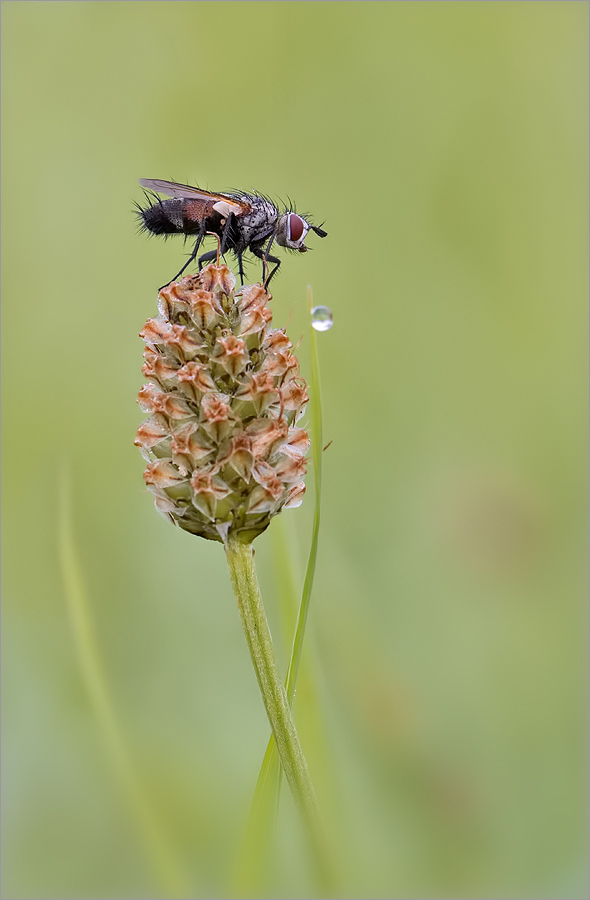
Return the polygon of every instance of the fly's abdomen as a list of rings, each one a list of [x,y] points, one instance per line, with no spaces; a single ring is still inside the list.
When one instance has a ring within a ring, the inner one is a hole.
[[[182,211],[183,201],[178,199],[171,199],[162,201],[146,208],[140,208],[138,214],[146,230],[157,235],[178,233],[183,231],[183,215]]]
[[[209,221],[209,211],[204,203],[198,200],[172,199],[167,199],[145,208],[140,208],[138,214],[145,230],[157,235],[182,233],[187,234],[198,234],[204,217]],[[211,224],[207,220],[207,225]]]

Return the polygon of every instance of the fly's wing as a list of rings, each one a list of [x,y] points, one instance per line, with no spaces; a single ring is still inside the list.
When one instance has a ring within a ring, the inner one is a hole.
[[[249,204],[228,195],[214,193],[198,188],[159,179],[140,179],[139,184],[146,189],[175,198],[184,199],[199,199],[211,204],[211,207],[226,215],[231,211],[236,217],[252,210]]]

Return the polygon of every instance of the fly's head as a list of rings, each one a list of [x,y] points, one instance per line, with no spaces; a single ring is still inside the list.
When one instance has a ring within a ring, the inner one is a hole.
[[[301,252],[305,252],[309,249],[304,243],[306,235],[310,229],[321,237],[325,237],[327,233],[320,228],[311,224],[304,218],[293,212],[290,211],[283,214],[279,219],[277,226],[276,240],[279,245],[289,249]]]

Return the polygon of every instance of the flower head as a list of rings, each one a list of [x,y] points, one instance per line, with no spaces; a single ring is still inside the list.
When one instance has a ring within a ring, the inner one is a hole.
[[[297,506],[302,502],[309,437],[297,424],[308,402],[307,389],[285,330],[271,328],[270,294],[258,283],[235,290],[235,278],[226,265],[209,265],[198,275],[185,277],[160,290],[158,301],[159,316],[148,320],[140,335],[146,343],[142,371],[147,380],[139,393],[138,402],[149,418],[139,427],[135,442],[149,462],[143,476],[159,511],[183,529],[208,539],[225,541],[230,533],[247,543],[267,528],[271,518],[283,508]]]

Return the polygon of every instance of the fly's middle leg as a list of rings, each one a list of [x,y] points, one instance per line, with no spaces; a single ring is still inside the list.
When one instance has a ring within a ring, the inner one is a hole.
[[[223,231],[221,236],[220,251],[220,256],[223,256],[228,248],[228,244],[230,238],[233,221],[235,217],[231,211],[227,217],[227,218],[223,227]]]
[[[244,283],[244,275],[243,262],[242,253],[236,253],[238,264],[238,269],[240,280],[242,286]]]

